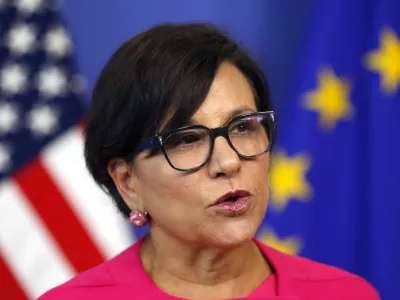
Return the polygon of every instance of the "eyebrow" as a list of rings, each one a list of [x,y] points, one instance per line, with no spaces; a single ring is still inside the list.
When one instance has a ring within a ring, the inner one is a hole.
[[[248,106],[242,106],[233,110],[228,114],[224,123],[226,123],[231,119],[237,116],[239,116],[246,113],[250,113],[257,112],[255,109]],[[195,122],[191,119],[190,121],[189,119],[188,125],[194,125],[198,123],[196,122]]]
[[[257,112],[255,109],[248,106],[244,106],[237,108],[230,112],[228,116],[228,120],[227,121],[235,117],[246,113],[250,113]]]

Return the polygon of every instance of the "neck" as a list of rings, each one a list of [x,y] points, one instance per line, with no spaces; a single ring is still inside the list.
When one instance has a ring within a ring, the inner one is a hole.
[[[143,264],[146,270],[150,275],[155,283],[167,290],[174,290],[173,286],[181,287],[183,283],[192,289],[203,287],[220,289],[228,291],[239,286],[244,290],[247,285],[247,289],[251,291],[256,287],[271,274],[271,269],[260,251],[253,241],[249,241],[237,247],[230,249],[222,249],[191,246],[187,243],[164,233],[152,232],[152,235],[147,238],[143,244],[141,252]]]

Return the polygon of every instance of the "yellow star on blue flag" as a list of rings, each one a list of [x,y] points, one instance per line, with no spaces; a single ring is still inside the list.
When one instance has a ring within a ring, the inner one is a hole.
[[[344,79],[337,76],[331,68],[324,68],[317,73],[317,88],[304,94],[304,108],[315,111],[319,114],[319,123],[321,127],[329,129],[335,128],[336,124],[339,120],[348,120],[352,118],[354,110],[350,99],[350,84]]]
[[[271,161],[270,176],[271,198],[271,205],[275,208],[279,210],[285,209],[288,204],[289,200],[307,201],[310,199],[312,192],[312,188],[307,180],[306,175],[307,172],[310,167],[310,159],[304,154],[298,154],[292,157],[287,156],[285,152],[280,149],[273,154]]]
[[[380,81],[382,89],[386,92],[392,94],[398,90],[400,86],[400,39],[394,30],[390,28],[383,28],[380,34],[380,44],[379,48],[368,53],[366,57],[367,68],[378,73],[381,77]]]

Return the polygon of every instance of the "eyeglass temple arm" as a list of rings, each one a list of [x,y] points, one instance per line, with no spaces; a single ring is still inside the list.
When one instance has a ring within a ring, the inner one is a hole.
[[[148,138],[144,140],[140,143],[136,149],[138,151],[146,149],[151,149],[160,147],[159,146],[159,141],[157,137],[155,136]]]

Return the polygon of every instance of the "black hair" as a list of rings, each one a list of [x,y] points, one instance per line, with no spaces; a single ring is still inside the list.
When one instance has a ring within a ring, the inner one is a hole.
[[[195,23],[185,24],[161,24],[146,30],[123,43],[112,56],[103,69],[93,91],[91,104],[87,114],[85,130],[85,148],[84,153],[87,166],[97,184],[110,194],[119,209],[125,216],[129,215],[130,210],[123,200],[107,170],[109,159],[129,156],[141,140],[163,130],[184,126],[201,105],[207,95],[218,68],[222,62],[229,62],[236,66],[248,80],[254,92],[257,109],[261,111],[272,110],[268,86],[262,72],[251,56],[223,30],[213,24]]]

